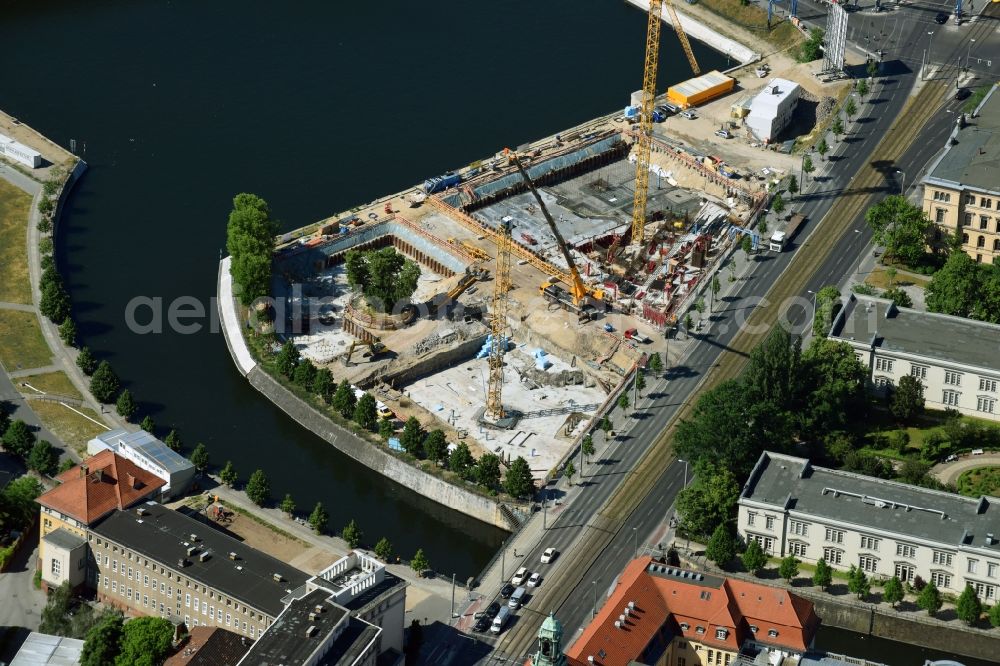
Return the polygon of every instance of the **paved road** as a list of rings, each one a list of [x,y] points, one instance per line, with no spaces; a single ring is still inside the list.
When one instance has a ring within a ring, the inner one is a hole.
[[[1000,466],[1000,454],[993,453],[976,456],[967,456],[953,462],[935,465],[931,472],[940,482],[947,484],[954,484],[962,473],[968,470],[988,466]]]
[[[40,615],[45,603],[45,595],[40,591],[35,589],[33,583],[34,566],[37,556],[38,530],[37,524],[26,537],[27,543],[15,557],[7,571],[0,576],[0,646],[0,659],[8,663],[27,636],[29,631],[37,630],[41,620]]]

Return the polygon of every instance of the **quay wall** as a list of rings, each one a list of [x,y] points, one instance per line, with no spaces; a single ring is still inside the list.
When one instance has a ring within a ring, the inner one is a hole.
[[[675,7],[684,31],[691,38],[696,39],[720,52],[728,55],[744,64],[755,61],[760,59],[760,54],[732,39],[722,35],[689,15],[685,14],[681,8]],[[631,4],[647,12],[649,11],[649,0],[626,0]],[[669,12],[664,12],[661,19],[672,26],[672,19]]]

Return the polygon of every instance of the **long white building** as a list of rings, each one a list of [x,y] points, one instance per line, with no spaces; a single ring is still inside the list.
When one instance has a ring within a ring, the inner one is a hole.
[[[789,124],[799,101],[800,89],[799,84],[780,78],[774,78],[752,100],[749,114],[744,121],[757,138],[762,141],[771,142]]]
[[[767,553],[780,558],[791,554],[805,562],[815,564],[821,557],[834,568],[845,570],[854,564],[876,579],[897,576],[904,581],[912,581],[918,576],[949,593],[960,593],[969,582],[984,602],[997,603],[1000,573],[1000,499],[992,497],[972,498],[842,471],[813,466],[807,459],[765,451],[753,470],[739,497],[738,530],[743,541],[756,540]]]

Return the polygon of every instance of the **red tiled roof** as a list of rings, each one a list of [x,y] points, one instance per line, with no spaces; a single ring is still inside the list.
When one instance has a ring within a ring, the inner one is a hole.
[[[620,578],[615,591],[596,616],[566,653],[571,664],[588,665],[588,657],[592,656],[597,666],[624,666],[641,658],[647,647],[672,635],[734,652],[749,638],[803,652],[811,642],[819,623],[810,603],[783,590],[738,580],[720,579],[717,587],[710,580],[696,581],[648,570],[653,558],[643,557],[629,563]],[[636,605],[620,628],[614,625],[625,613],[630,601]],[[717,636],[718,629],[726,629],[724,639]],[[776,637],[768,635],[771,630],[777,631]],[[758,627],[755,635],[750,626]],[[662,630],[664,638],[656,638]]]
[[[116,509],[125,509],[155,494],[166,482],[162,479],[110,451],[103,451],[56,477],[61,484],[40,496],[37,500],[42,505],[72,517],[88,525]]]
[[[164,666],[232,666],[238,663],[250,649],[252,642],[230,631],[220,628],[199,626],[191,629],[189,638],[176,653],[164,662]]]

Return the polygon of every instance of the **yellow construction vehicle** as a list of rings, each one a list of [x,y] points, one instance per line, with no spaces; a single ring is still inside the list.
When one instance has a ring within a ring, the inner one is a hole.
[[[343,358],[344,365],[350,367],[352,364],[352,358],[356,347],[360,345],[368,348],[363,354],[363,358],[367,358],[373,360],[379,356],[389,352],[388,348],[377,338],[371,341],[363,340],[353,340],[346,354]]]
[[[490,259],[490,255],[484,250],[465,240],[458,241],[454,238],[448,238],[448,243],[455,245],[459,245],[469,254],[479,261],[486,261]]]

